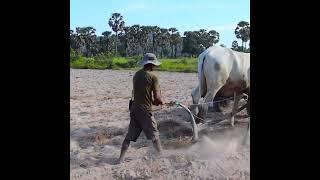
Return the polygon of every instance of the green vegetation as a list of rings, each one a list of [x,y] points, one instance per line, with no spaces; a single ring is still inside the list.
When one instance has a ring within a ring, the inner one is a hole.
[[[191,72],[197,72],[196,58],[205,49],[219,42],[221,38],[219,32],[212,30],[201,29],[197,31],[186,31],[181,35],[179,30],[173,27],[167,29],[156,26],[147,26],[136,24],[130,26],[126,26],[124,17],[119,13],[113,13],[107,23],[112,31],[105,31],[100,35],[96,35],[96,30],[93,26],[81,27],[76,27],[75,30],[70,30],[70,62],[71,68],[96,69],[127,69],[138,68],[137,63],[145,53],[149,52],[153,53],[159,58],[162,64],[157,70],[166,71]],[[241,41],[241,47],[237,40],[233,41],[230,48],[236,51],[250,52],[250,24],[245,21],[240,21],[235,28],[235,37]],[[223,48],[227,45],[220,44]]]
[[[195,58],[179,58],[177,59],[160,59],[161,63],[162,63],[157,70],[164,71],[168,71],[185,72],[197,72],[197,59]]]
[[[141,68],[137,65],[137,62],[143,57],[132,57],[128,58],[120,57],[111,57],[104,55],[100,55],[93,58],[84,57],[80,56],[72,56],[70,52],[71,62],[71,68],[78,69],[137,69]],[[160,71],[164,71],[187,72],[197,72],[197,62],[196,58],[179,58],[175,59],[159,59],[162,64],[158,67],[156,69]]]

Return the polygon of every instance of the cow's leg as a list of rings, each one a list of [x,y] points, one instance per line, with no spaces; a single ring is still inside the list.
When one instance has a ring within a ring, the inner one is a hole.
[[[251,142],[249,141],[250,139],[250,120],[248,123],[246,135],[244,137],[242,144],[245,145],[250,144],[247,142]]]
[[[225,85],[228,78],[228,72],[227,72],[225,67],[215,60],[211,61],[205,61],[205,62],[204,66],[205,68],[201,74],[205,74],[205,76],[202,75],[202,76],[201,80],[199,84],[201,98],[202,96],[202,92],[205,92],[204,100],[204,104],[200,106],[199,107],[198,117],[199,117],[203,120],[206,116],[208,109],[208,103],[212,101],[220,89]]]
[[[250,117],[250,99],[248,99],[247,104],[247,108],[246,108],[248,116]]]
[[[234,93],[234,103],[232,111],[232,116],[230,120],[230,123],[233,128],[234,126],[234,120],[235,114],[234,114],[237,109],[238,109],[238,105],[241,98],[239,95],[238,97],[235,91]]]
[[[199,111],[197,116],[198,116],[196,120],[196,123],[200,123],[200,122],[204,123],[204,120],[207,114],[208,109],[209,105],[208,103],[212,101],[213,97],[213,93],[210,91],[208,92],[207,92],[205,97],[204,100],[203,104],[199,106]]]
[[[249,138],[250,136],[250,120],[248,123],[248,129],[247,134]]]
[[[200,105],[199,107],[199,111],[197,116],[202,119],[200,119],[196,120],[197,123],[202,122],[203,122],[203,118],[204,120],[207,114],[209,105],[208,103],[209,103],[210,101],[211,103],[214,98],[214,97],[218,91],[222,86],[218,86],[216,87],[212,90],[207,91],[207,92],[204,99],[204,104]]]
[[[248,123],[248,127],[246,136],[246,140],[249,141],[250,139],[250,120]]]
[[[220,96],[218,98],[217,94],[213,100],[212,111],[213,112],[222,112],[221,106],[222,106],[221,102],[216,102],[214,101],[219,101],[224,98]]]
[[[193,105],[192,104],[189,108],[193,114],[197,114],[198,109],[196,105],[199,103],[200,95],[199,85],[197,85],[197,87],[192,90],[191,94]]]

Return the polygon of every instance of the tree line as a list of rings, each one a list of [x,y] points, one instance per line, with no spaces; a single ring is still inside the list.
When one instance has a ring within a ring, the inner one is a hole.
[[[137,24],[130,26],[125,26],[125,22],[122,15],[119,13],[113,13],[109,19],[108,24],[114,33],[110,31],[105,31],[99,36],[96,35],[96,30],[93,26],[83,27],[78,27],[74,30],[70,30],[70,48],[78,55],[82,55],[87,57],[91,56],[95,56],[99,54],[107,54],[111,56],[117,56],[119,55],[124,57],[141,56],[146,52],[154,52],[158,57],[163,58],[169,57],[174,58],[185,56],[195,57],[205,49],[219,42],[220,38],[220,34],[215,30],[209,30],[201,29],[198,31],[185,31],[182,36],[176,28],[163,28],[156,26],[145,26]],[[241,46],[239,46],[237,40],[233,41],[231,47],[233,50],[245,52],[250,52],[250,47],[247,48],[247,43],[250,39],[250,24],[245,21],[240,21],[234,31],[236,38],[241,40]],[[220,45],[225,47],[227,46],[222,44]]]

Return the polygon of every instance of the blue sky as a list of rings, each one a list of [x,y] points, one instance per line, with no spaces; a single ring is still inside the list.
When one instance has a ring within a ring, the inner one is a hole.
[[[211,30],[217,30],[220,34],[220,40],[218,44],[224,44],[230,47],[233,40],[235,40],[234,30],[238,22],[242,20],[250,22],[250,0],[70,0],[70,28],[73,29],[76,27],[92,26],[96,28],[96,34],[100,36],[103,31],[112,31],[107,23],[112,13],[117,12],[122,14],[127,27],[135,24],[144,25],[155,25],[164,28],[176,27],[182,36],[184,31],[190,31],[202,29]]]

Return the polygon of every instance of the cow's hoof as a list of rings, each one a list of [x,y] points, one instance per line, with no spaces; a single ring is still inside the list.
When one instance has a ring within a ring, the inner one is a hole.
[[[230,122],[231,126],[234,127],[234,118],[233,116]]]
[[[194,117],[195,119],[196,124],[204,123],[203,118],[200,116],[196,116],[198,117]]]
[[[201,113],[196,114],[198,115],[194,115],[194,117],[196,124],[198,124],[204,121],[202,120],[203,118],[203,114]]]
[[[204,121],[202,119],[196,118],[195,120],[196,124],[201,124],[202,123],[203,125]]]

